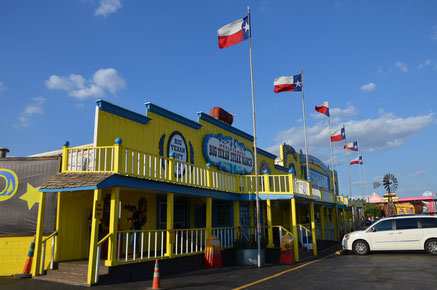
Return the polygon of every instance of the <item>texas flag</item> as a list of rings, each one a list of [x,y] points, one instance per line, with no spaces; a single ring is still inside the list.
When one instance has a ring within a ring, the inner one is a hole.
[[[329,111],[329,109],[328,102],[324,102],[323,104],[319,106],[315,106],[315,110],[322,114],[324,114],[329,117],[330,116]]]
[[[363,164],[362,157],[363,156],[360,156],[356,158],[352,160],[351,159],[350,165],[357,164]]]
[[[354,151],[358,151],[358,143],[356,140],[355,142],[347,143],[344,145],[344,149],[348,149]]]
[[[341,141],[342,140],[346,139],[345,130],[346,129],[342,128],[337,130],[331,135],[331,142]]]
[[[226,25],[221,28],[217,31],[218,36],[219,48],[222,49],[236,44],[245,40],[249,38],[250,32],[250,28],[247,16],[243,18]]]
[[[293,76],[282,76],[274,80],[274,92],[276,93],[290,91],[302,91],[302,87],[301,74]]]

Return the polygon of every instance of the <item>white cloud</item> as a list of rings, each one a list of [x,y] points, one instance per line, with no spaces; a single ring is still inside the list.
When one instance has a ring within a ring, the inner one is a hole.
[[[367,84],[361,86],[360,88],[362,91],[369,92],[374,91],[376,87],[375,83],[371,82]]]
[[[418,65],[418,69],[421,69],[430,65],[431,65],[431,64],[433,60],[431,59],[426,59],[425,62],[422,63]]]
[[[434,25],[432,28],[432,33],[431,31],[430,37],[432,41],[437,41],[437,25]]]
[[[427,174],[428,171],[426,170],[419,170],[417,171],[412,173],[407,176],[412,177],[416,177],[421,176]]]
[[[331,123],[338,123],[341,121],[342,117],[349,117],[357,115],[357,111],[355,107],[351,104],[349,103],[347,108],[343,109],[337,107],[335,108],[330,108],[329,110],[331,118]],[[321,119],[326,118],[326,116],[317,112],[313,112],[315,113],[311,113],[311,116],[317,119]]]
[[[46,101],[46,99],[42,97],[31,98],[31,103],[25,107],[24,111],[22,113],[19,118],[22,127],[27,127],[30,125],[31,117],[36,114],[43,115],[44,115],[43,105]]]
[[[394,67],[399,69],[403,72],[407,72],[408,70],[408,68],[406,64],[402,62],[399,61],[395,63],[394,66]]]
[[[383,151],[402,146],[412,137],[418,132],[435,122],[434,113],[430,113],[422,116],[412,116],[405,118],[396,117],[394,114],[386,113],[376,119],[356,120],[349,121],[345,123],[346,135],[349,141],[358,140],[361,151],[372,152]],[[308,133],[308,143],[311,151],[315,150],[319,151],[325,149],[329,146],[329,134],[327,126],[324,122],[320,122],[314,126],[307,129]],[[289,144],[296,148],[304,148],[304,130],[300,127],[293,127],[285,131],[279,132],[275,140],[277,145],[285,143]],[[338,128],[332,128],[333,131]]]
[[[100,69],[94,73],[92,80],[86,80],[82,75],[72,74],[67,77],[63,76],[51,75],[49,79],[44,82],[47,88],[54,90],[54,89],[67,91],[69,96],[72,96],[80,100],[91,98],[101,97],[105,95],[105,90],[115,94],[126,87],[126,83],[123,78],[119,75],[115,69],[111,68]]]
[[[99,7],[96,9],[95,14],[96,15],[101,15],[105,17],[110,14],[113,13],[114,13],[119,9],[121,8],[121,0],[100,0]]]
[[[7,88],[5,86],[1,81],[0,83],[0,93]]]

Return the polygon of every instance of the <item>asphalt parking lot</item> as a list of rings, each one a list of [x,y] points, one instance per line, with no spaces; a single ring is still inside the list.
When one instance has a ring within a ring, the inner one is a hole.
[[[201,270],[171,277],[161,277],[161,287],[168,289],[273,289],[373,289],[435,289],[437,284],[437,257],[428,255],[423,252],[379,252],[364,256],[358,256],[350,254],[336,255],[326,251],[322,256],[292,265],[267,265],[261,268],[242,266],[227,267],[216,269]],[[28,289],[32,288],[45,289],[76,289],[84,287],[66,285],[32,279],[21,280],[16,278],[0,278],[0,289]],[[146,289],[151,287],[152,281],[135,282],[112,285],[104,285],[92,287],[100,289]]]

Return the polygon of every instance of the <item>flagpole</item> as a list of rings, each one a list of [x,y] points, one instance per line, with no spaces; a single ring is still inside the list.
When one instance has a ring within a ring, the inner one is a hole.
[[[304,126],[305,142],[306,160],[306,175],[308,179],[310,177],[309,172],[309,166],[308,147],[307,137],[306,120],[305,107],[304,96],[304,92],[303,73],[303,68],[301,68],[301,73],[302,91],[302,102],[303,112]]]
[[[334,196],[336,196],[337,195],[335,181],[335,172],[334,165],[333,150],[331,138],[331,129],[330,120],[330,116],[328,116],[328,120],[329,136],[330,146],[331,154],[332,172],[332,176],[334,191]]]
[[[368,188],[368,186],[367,181],[365,168],[364,161],[362,161],[363,171],[364,178],[366,186],[366,194],[369,195]]]
[[[348,149],[344,149],[346,150],[346,157],[348,169],[348,173],[349,187],[349,196],[352,202],[352,192],[351,187],[350,170],[350,166],[348,158]],[[354,211],[352,206],[352,223],[354,226]],[[345,146],[347,143],[346,132],[345,135]],[[343,128],[345,131],[345,127],[343,124]]]
[[[261,234],[260,215],[259,200],[258,175],[257,154],[256,122],[255,113],[254,85],[253,70],[252,50],[251,39],[251,35],[252,27],[250,13],[250,8],[251,7],[247,6],[248,13],[249,31],[249,41],[250,59],[251,81],[252,104],[253,114],[253,135],[254,157],[255,183],[256,193],[256,211],[257,233],[257,249],[258,263],[258,267],[261,267],[261,248],[260,244]]]
[[[361,165],[361,162],[359,162],[359,170],[360,178],[361,192],[361,196],[365,195],[364,194],[362,177]],[[358,159],[360,156],[360,152],[358,149]],[[357,143],[358,145],[358,141],[357,139]]]

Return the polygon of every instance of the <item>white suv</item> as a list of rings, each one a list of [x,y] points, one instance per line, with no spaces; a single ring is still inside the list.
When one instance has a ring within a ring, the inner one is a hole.
[[[384,218],[379,220],[364,230],[355,231],[344,236],[342,243],[343,249],[350,250],[359,255],[366,255],[369,251],[388,250],[425,250],[430,254],[437,255],[437,216],[415,215],[406,215],[404,216],[396,216]]]

